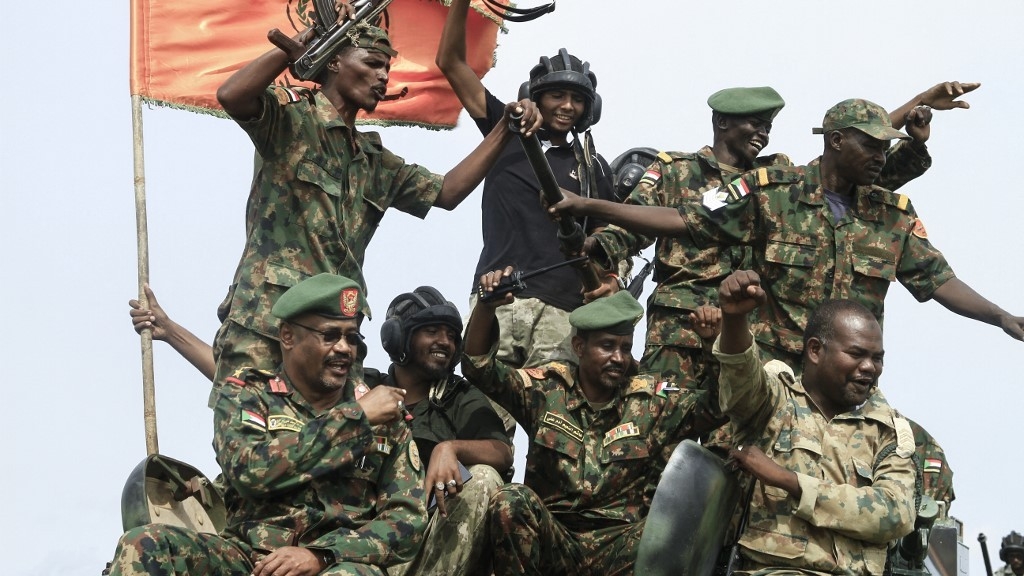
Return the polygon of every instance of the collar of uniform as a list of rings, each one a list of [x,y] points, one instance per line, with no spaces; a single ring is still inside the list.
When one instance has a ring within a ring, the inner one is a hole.
[[[341,129],[350,132],[354,141],[356,149],[367,154],[380,154],[383,148],[380,136],[377,132],[361,132],[354,128],[350,130],[341,118],[334,106],[321,90],[314,93],[315,112],[326,129]]]
[[[721,172],[717,159],[714,155],[712,146],[705,145],[696,152],[696,154],[701,161],[717,171]]]
[[[806,204],[820,206],[826,203],[823,187],[821,186],[820,167],[820,163],[813,162],[804,167],[804,171],[803,188],[800,193],[800,201]]]

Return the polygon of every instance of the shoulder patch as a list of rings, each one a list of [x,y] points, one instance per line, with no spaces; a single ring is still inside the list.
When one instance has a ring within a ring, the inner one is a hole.
[[[668,164],[673,161],[673,156],[667,152],[661,151],[657,153],[657,158],[662,162]]]
[[[928,235],[924,225],[920,218],[916,218],[914,222],[912,233],[915,236],[922,239],[928,239]]]
[[[528,368],[523,370],[527,375],[534,379],[542,379],[546,378],[546,370],[539,368]]]
[[[908,458],[914,454],[916,447],[912,429],[908,421],[894,412],[893,415],[893,424],[895,428],[897,436],[897,445],[896,452],[897,456],[904,458]]]
[[[646,184],[652,186],[656,185],[662,176],[660,168],[657,164],[653,164],[648,167],[643,175],[640,179],[638,184]]]
[[[256,429],[266,433],[267,427],[266,421],[262,415],[256,412],[242,408],[240,412],[240,420],[242,424]]]
[[[312,91],[306,88],[297,87],[293,87],[274,85],[273,90],[279,104],[283,105],[296,103],[312,96]]]
[[[910,203],[909,197],[903,194],[893,192],[880,187],[875,186],[870,196],[873,200],[880,201],[886,205],[894,207],[901,211],[907,211]]]

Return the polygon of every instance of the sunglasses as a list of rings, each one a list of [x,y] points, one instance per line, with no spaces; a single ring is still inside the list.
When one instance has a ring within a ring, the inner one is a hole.
[[[312,332],[317,333],[320,337],[324,346],[333,346],[343,339],[351,346],[358,346],[362,344],[364,340],[364,336],[357,331],[344,332],[339,328],[334,328],[324,331],[319,330],[290,320],[289,324],[295,325]]]

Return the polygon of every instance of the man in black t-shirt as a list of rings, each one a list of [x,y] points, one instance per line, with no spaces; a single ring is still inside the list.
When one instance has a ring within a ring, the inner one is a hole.
[[[589,65],[562,49],[554,57],[544,58],[531,70],[530,79],[520,91],[520,97],[535,100],[545,122],[539,135],[545,148],[545,154],[560,187],[587,196],[613,200],[612,174],[607,162],[596,153],[587,130],[600,117],[600,97],[595,93],[596,77],[589,69]],[[482,200],[483,248],[471,282],[473,291],[481,274],[510,265],[527,272],[564,261],[557,237],[558,225],[550,220],[539,199],[539,183],[520,143],[513,141],[506,146],[485,179]],[[515,304],[499,309],[500,334],[499,359],[514,366],[529,367],[555,360],[575,361],[570,344],[569,313],[583,304],[581,279],[573,267],[564,267],[530,279],[524,292],[517,295]],[[436,62],[471,117],[485,135],[501,119],[502,103],[485,88],[466,60],[465,35],[468,0],[453,0],[440,42]],[[588,235],[604,225],[594,220],[578,219]],[[471,299],[471,308],[476,302],[475,294]]]

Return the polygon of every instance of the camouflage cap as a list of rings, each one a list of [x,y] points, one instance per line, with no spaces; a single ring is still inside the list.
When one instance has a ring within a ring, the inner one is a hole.
[[[706,102],[714,110],[723,114],[739,116],[752,116],[766,121],[770,123],[786,104],[783,99],[772,87],[734,87],[721,90],[711,95]]]
[[[813,128],[812,133],[821,134],[846,128],[854,128],[874,138],[881,140],[904,139],[913,139],[906,134],[893,128],[888,113],[880,106],[864,99],[848,99],[837,104],[827,111],[820,128]]]
[[[281,320],[288,320],[303,314],[310,313],[328,317],[344,319],[357,318],[365,304],[363,294],[358,283],[346,277],[327,273],[321,273],[300,282],[283,293],[271,309],[272,314]]]
[[[609,297],[602,298],[581,306],[571,313],[569,317],[569,323],[579,331],[601,331],[617,335],[623,335],[632,334],[635,326],[643,315],[644,309],[628,291],[622,290]]]
[[[376,50],[384,53],[392,57],[396,57],[398,53],[392,48],[389,36],[385,29],[362,22],[360,22],[352,27],[347,33],[347,35],[351,41],[353,46],[360,47],[369,50]]]

